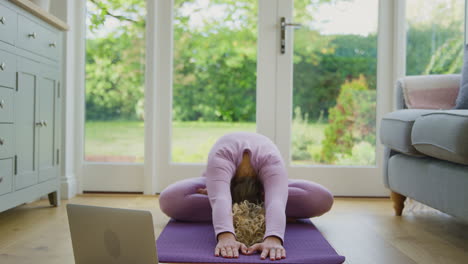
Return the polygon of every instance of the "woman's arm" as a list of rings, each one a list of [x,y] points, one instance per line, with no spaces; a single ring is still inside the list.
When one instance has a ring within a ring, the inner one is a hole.
[[[220,256],[230,258],[238,258],[240,249],[245,255],[247,252],[247,247],[236,240],[233,224],[232,211],[232,201],[230,189],[230,181],[236,169],[234,164],[226,159],[220,158],[215,156],[208,161],[207,169],[205,173],[207,190],[209,199],[212,209],[212,219],[216,237],[218,241],[215,250],[215,256]]]
[[[225,232],[229,232],[235,234],[233,225],[232,212],[232,199],[230,193],[230,183],[223,180],[211,179],[208,175],[206,183],[208,195],[212,210],[212,219],[216,237],[221,233]]]
[[[285,212],[288,195],[288,184],[286,170],[281,160],[276,162],[272,162],[261,169],[261,173],[262,177],[265,195],[266,225],[266,230],[264,238],[271,236],[275,236],[284,241],[284,235],[286,223],[286,216]]]
[[[260,174],[262,178],[265,194],[266,226],[266,230],[263,242],[251,246],[248,250],[248,254],[251,254],[257,251],[261,251],[261,259],[265,259],[269,256],[270,260],[277,260],[286,258],[286,252],[283,246],[284,236],[286,221],[286,216],[285,212],[288,195],[288,184],[286,170],[282,161],[276,158],[268,160],[267,164],[260,169]]]

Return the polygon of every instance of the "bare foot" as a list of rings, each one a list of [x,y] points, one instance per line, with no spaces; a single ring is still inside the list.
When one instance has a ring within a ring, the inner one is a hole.
[[[205,188],[199,188],[197,191],[197,193],[201,194],[208,195],[207,189]]]

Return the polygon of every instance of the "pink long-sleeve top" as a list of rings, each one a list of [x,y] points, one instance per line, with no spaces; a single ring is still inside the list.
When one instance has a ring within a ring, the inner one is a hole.
[[[219,139],[214,145],[209,154],[207,167],[205,173],[207,189],[210,202],[212,209],[212,219],[216,237],[221,233],[228,232],[235,234],[233,225],[232,208],[232,199],[230,191],[230,182],[237,168],[241,162],[244,151],[249,151],[252,166],[258,172],[258,176],[263,185],[265,195],[265,199],[264,203],[265,207],[266,231],[264,237],[275,236],[284,241],[284,236],[286,220],[285,211],[288,195],[288,186],[287,175],[284,164],[279,151],[272,141],[266,137],[260,134],[244,132],[236,132],[227,134]]]

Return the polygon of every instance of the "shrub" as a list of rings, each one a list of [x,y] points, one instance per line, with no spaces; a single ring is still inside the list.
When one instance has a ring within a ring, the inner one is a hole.
[[[338,157],[348,156],[352,156],[353,146],[358,142],[364,141],[370,143],[373,147],[375,144],[376,94],[375,90],[369,90],[365,77],[361,75],[357,80],[347,81],[341,86],[339,95],[337,99],[337,104],[329,110],[329,124],[325,130],[325,138],[322,142],[322,150],[320,160],[328,164],[333,164],[337,161]]]

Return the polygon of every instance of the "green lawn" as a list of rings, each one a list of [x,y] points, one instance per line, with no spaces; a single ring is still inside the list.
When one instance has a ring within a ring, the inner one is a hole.
[[[119,161],[142,162],[144,154],[144,123],[140,121],[94,121],[86,123],[86,137],[85,151],[87,160],[98,161]],[[200,162],[205,162],[210,148],[218,138],[227,133],[237,131],[248,131],[253,132],[257,129],[255,123],[238,123],[216,122],[173,122],[172,135],[173,135],[172,158],[173,162],[183,162],[187,163]]]
[[[85,152],[86,160],[95,161],[118,161],[141,162],[143,161],[144,153],[144,123],[137,121],[87,121],[85,127]]]
[[[93,121],[86,123],[85,147],[86,159],[90,161],[144,162],[144,123],[140,121]],[[227,133],[237,131],[248,131],[253,132],[257,129],[255,123],[201,122],[174,122],[172,129],[172,161],[178,163],[204,163],[210,149],[217,139]],[[326,124],[303,124],[294,123],[292,128],[293,134],[293,164],[319,164],[315,161],[320,154],[323,137]],[[344,156],[339,158],[337,165],[372,165],[375,161],[374,147],[366,143],[358,143],[353,149],[353,156],[349,157]]]
[[[255,123],[247,123],[211,122],[174,122],[172,131],[173,133],[172,161],[180,163],[197,162],[201,163],[205,162],[209,151],[218,138],[229,132],[241,131],[256,132],[256,127]]]

